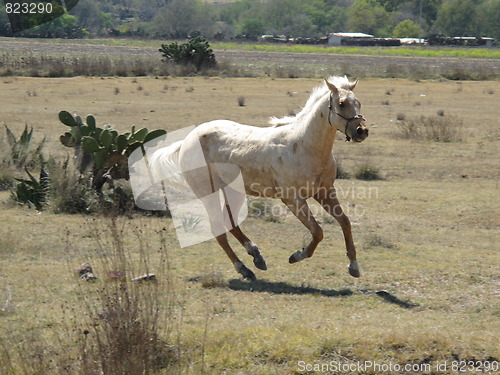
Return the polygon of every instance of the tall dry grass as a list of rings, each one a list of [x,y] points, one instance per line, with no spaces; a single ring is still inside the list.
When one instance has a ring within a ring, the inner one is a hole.
[[[448,142],[461,141],[463,138],[464,128],[464,124],[463,120],[455,116],[443,116],[438,115],[434,116],[422,116],[414,118],[401,120],[397,122],[400,137],[408,139],[420,139],[431,140],[441,142]]]
[[[176,325],[174,315],[176,296],[171,283],[166,244],[161,230],[146,234],[146,229],[115,218],[104,220],[96,220],[89,225],[95,248],[94,252],[82,253],[69,233],[66,242],[67,252],[73,255],[67,271],[74,273],[77,258],[88,261],[98,278],[92,282],[80,280],[74,292],[75,298],[62,303],[62,321],[57,326],[51,327],[51,334],[43,337],[38,329],[21,332],[9,331],[8,327],[3,327],[0,337],[0,369],[2,374],[107,374],[111,375],[150,374],[165,371],[176,374],[180,356],[180,345],[173,334]],[[142,281],[133,281],[137,276],[154,273],[155,277]]]
[[[95,227],[94,238],[96,246],[95,262],[102,281],[92,289],[92,295],[88,294],[87,285],[81,283],[80,297],[87,312],[83,316],[83,338],[80,342],[81,361],[80,368],[87,374],[150,374],[167,367],[176,361],[174,347],[169,343],[172,324],[172,314],[175,297],[170,285],[166,245],[161,233],[158,233],[160,248],[156,249],[157,255],[155,262],[151,260],[152,243],[145,238],[141,228],[133,228],[131,233],[132,243],[126,243],[127,232],[132,229],[112,217],[104,230]],[[153,268],[158,275],[158,280],[132,281],[138,276],[152,273]]]

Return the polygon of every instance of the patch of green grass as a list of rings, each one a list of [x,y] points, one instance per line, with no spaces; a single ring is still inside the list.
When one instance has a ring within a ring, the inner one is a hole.
[[[395,247],[395,246],[391,241],[380,235],[376,234],[372,234],[365,239],[365,247],[370,248],[380,247],[388,249],[391,249]]]
[[[357,170],[355,171],[354,176],[356,179],[369,181],[372,180],[381,180],[383,179],[380,173],[380,169],[369,164],[364,164],[360,166],[359,166]]]
[[[497,49],[477,48],[454,48],[432,47],[351,47],[343,46],[337,47],[306,45],[261,44],[225,43],[212,43],[213,49],[220,49],[273,52],[304,53],[328,53],[335,54],[362,55],[385,56],[416,57],[432,57],[439,58],[448,57],[471,58],[479,58],[500,59],[500,53]]]

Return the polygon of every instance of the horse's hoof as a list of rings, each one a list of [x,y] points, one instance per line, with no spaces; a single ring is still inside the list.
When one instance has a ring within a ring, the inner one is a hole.
[[[257,256],[259,257],[254,257],[253,261],[255,266],[259,269],[262,270],[267,270],[267,266],[265,261],[263,257],[261,256]]]
[[[361,275],[359,269],[356,269],[349,267],[349,274],[354,277],[357,278],[359,278]]]
[[[289,259],[289,263],[292,264],[300,261],[304,259],[304,250],[300,251],[300,250],[292,254]]]
[[[244,266],[243,266],[240,272],[244,279],[251,281],[256,281],[257,279],[255,275],[251,270]]]

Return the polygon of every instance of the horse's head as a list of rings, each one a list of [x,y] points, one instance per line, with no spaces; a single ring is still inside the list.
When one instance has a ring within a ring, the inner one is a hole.
[[[361,106],[361,104],[352,91],[358,82],[357,78],[354,82],[349,82],[341,87],[337,87],[335,84],[325,80],[326,84],[330,91],[328,120],[331,125],[336,127],[345,134],[348,141],[351,139],[356,142],[362,142],[368,135],[368,129],[363,123],[365,120],[363,116],[359,113]]]

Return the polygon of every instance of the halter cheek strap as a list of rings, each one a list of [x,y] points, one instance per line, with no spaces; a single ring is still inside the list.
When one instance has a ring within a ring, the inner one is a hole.
[[[359,114],[354,116],[350,118],[348,118],[337,112],[333,110],[333,95],[330,95],[329,102],[329,107],[328,120],[330,125],[333,126],[330,119],[331,115],[332,112],[338,116],[346,120],[346,124],[345,126],[344,133],[346,136],[346,142],[352,141],[351,140],[351,136],[350,138],[347,134],[347,130],[349,123],[353,120],[360,119],[364,119],[364,117],[363,116]]]

